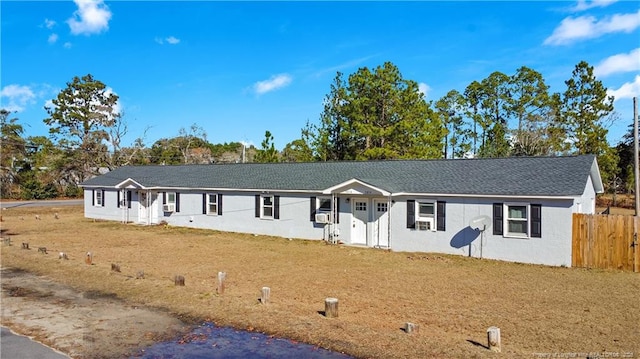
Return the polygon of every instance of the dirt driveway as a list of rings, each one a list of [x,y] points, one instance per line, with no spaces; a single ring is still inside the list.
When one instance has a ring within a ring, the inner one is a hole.
[[[136,353],[139,349],[189,330],[189,326],[167,313],[157,310],[129,305],[114,297],[91,292],[79,292],[53,281],[25,272],[2,268],[0,272],[2,288],[1,295],[2,305],[1,316],[3,325],[9,327],[16,332],[32,337],[36,340],[61,351],[75,358],[113,358],[129,356]]]

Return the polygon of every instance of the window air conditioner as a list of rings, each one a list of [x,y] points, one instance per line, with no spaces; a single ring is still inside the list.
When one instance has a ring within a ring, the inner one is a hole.
[[[428,231],[434,231],[436,230],[434,220],[433,218],[419,218],[416,222],[416,228],[417,230]]]
[[[315,222],[318,223],[330,223],[331,221],[331,214],[329,213],[316,213],[315,218]]]
[[[173,204],[167,204],[163,205],[163,211],[166,212],[174,212],[175,210],[175,205]]]

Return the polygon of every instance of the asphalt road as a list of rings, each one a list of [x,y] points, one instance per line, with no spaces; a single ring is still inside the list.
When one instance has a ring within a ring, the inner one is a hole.
[[[1,327],[0,338],[0,359],[68,359],[70,357],[40,343],[34,341],[27,337],[15,334],[5,327]]]
[[[73,200],[51,200],[41,201],[37,200],[29,201],[0,201],[0,208],[26,207],[54,207],[74,205],[83,205],[83,199],[75,199]]]

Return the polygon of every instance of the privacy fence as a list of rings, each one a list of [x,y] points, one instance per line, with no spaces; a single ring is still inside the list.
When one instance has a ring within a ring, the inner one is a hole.
[[[597,215],[573,214],[572,263],[573,267],[609,269],[617,269],[636,272],[640,272],[640,242],[635,234],[640,230],[640,217],[624,215]]]

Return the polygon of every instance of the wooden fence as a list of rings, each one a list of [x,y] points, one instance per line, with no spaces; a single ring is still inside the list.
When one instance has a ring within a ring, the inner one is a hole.
[[[624,215],[599,215],[573,214],[572,267],[611,269],[617,269],[638,272],[640,263],[640,240],[636,239],[636,229],[640,231],[639,217]]]

